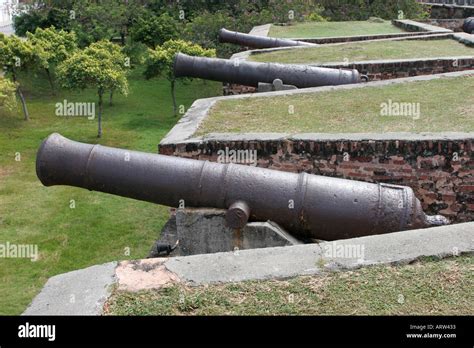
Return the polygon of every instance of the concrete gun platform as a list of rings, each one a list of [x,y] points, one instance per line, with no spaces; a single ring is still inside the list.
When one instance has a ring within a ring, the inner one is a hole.
[[[30,304],[24,315],[100,315],[104,304],[114,288],[126,291],[136,291],[159,288],[178,282],[194,285],[272,279],[281,279],[305,275],[317,275],[325,272],[350,270],[374,265],[387,264],[393,265],[410,263],[424,257],[451,257],[474,252],[474,222],[460,224],[335,241],[321,243],[217,253],[168,258],[155,258],[131,261],[113,262],[55,276],[49,279],[43,289]]]

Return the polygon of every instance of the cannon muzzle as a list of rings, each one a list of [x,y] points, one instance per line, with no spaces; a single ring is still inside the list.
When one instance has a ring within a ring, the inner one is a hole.
[[[357,70],[324,68],[292,64],[264,63],[214,58],[196,57],[179,53],[175,56],[174,67],[174,75],[177,77],[190,77],[239,84],[249,86],[258,87],[259,82],[264,83],[273,83],[274,80],[278,79],[282,80],[283,84],[295,86],[301,88],[359,83],[363,81],[366,76],[361,76]]]
[[[231,228],[241,228],[249,221],[275,221],[297,237],[327,240],[336,240],[374,234],[380,234],[447,223],[444,217],[427,217],[421,209],[420,203],[411,188],[393,185],[369,183],[314,175],[303,173],[298,174],[229,163],[225,164],[152,154],[76,142],[54,133],[44,140],[37,154],[36,168],[38,177],[45,186],[60,185],[75,186],[178,208],[183,202],[187,207],[206,207],[228,209],[226,219]]]
[[[474,34],[474,17],[468,17],[470,18],[466,18],[463,23],[463,28],[462,26],[463,31],[469,34]]]
[[[287,39],[283,39],[252,35],[234,31],[230,31],[222,27],[219,32],[219,42],[224,43],[230,43],[252,48],[260,49],[282,47],[305,46],[316,46],[315,44]]]

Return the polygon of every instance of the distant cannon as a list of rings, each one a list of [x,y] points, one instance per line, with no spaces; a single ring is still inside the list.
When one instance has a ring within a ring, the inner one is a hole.
[[[464,20],[463,29],[463,31],[470,34],[474,34],[474,17],[469,17]]]
[[[308,42],[298,41],[287,39],[273,38],[264,36],[260,36],[252,35],[234,31],[230,31],[222,27],[219,32],[219,42],[224,43],[230,43],[252,48],[260,49],[269,48],[285,47],[302,46],[315,46],[317,45]]]
[[[335,240],[375,234],[379,234],[444,224],[448,222],[443,216],[426,216],[411,188],[393,185],[369,183],[314,175],[303,173],[298,174],[236,164],[223,164],[133,151],[75,142],[54,133],[44,140],[37,154],[36,165],[37,176],[45,186],[64,185],[79,187],[174,207],[179,207],[182,201],[188,207],[205,207],[227,209],[226,219],[229,226],[236,229],[244,227],[248,221],[263,221],[272,220],[297,237],[327,240]]]
[[[323,68],[304,65],[250,62],[245,61],[214,58],[196,57],[178,53],[175,58],[174,65],[174,75],[177,77],[191,77],[257,87],[259,83],[273,83],[276,79],[280,79],[286,85],[291,85],[301,88],[315,87],[320,86],[350,84],[359,83],[366,80],[366,76],[361,75],[357,70]]]

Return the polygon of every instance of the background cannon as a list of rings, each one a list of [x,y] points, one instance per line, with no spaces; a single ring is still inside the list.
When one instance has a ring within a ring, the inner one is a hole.
[[[474,34],[474,17],[469,17],[464,20],[463,27],[463,31],[470,34]]]
[[[219,42],[224,43],[230,43],[252,48],[262,49],[267,48],[285,47],[300,46],[317,46],[314,44],[305,42],[286,39],[273,38],[269,37],[252,35],[229,30],[222,28],[219,32]]]
[[[320,86],[349,84],[362,82],[364,76],[361,76],[357,70],[350,70],[323,68],[304,65],[250,62],[237,60],[231,60],[215,58],[195,57],[179,53],[175,56],[174,67],[174,75],[177,77],[191,77],[244,85],[258,87],[259,82],[266,83],[273,83],[274,80],[278,79],[282,80],[283,84],[295,86],[299,88],[315,87]]]
[[[38,177],[45,186],[60,185],[69,185],[174,207],[178,207],[182,201],[188,207],[207,207],[228,209],[226,219],[231,228],[242,228],[248,220],[257,221],[271,220],[281,225],[289,232],[299,237],[332,240],[418,228],[447,223],[446,218],[439,216],[426,216],[421,209],[420,203],[410,188],[401,186],[368,183],[306,174],[291,173],[235,164],[224,164],[138,152],[76,142],[67,139],[58,134],[52,134],[42,144],[37,155],[36,168]]]

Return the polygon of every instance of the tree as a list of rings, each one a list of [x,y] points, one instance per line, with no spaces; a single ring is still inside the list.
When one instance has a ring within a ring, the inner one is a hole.
[[[176,78],[173,71],[173,65],[176,54],[180,52],[192,56],[215,57],[217,52],[213,49],[205,49],[198,45],[193,43],[181,40],[169,40],[162,45],[157,47],[155,50],[149,49],[149,55],[146,62],[146,66],[144,74],[147,79],[160,76],[164,76],[170,81],[172,97],[173,101],[174,114],[176,117],[177,111],[175,92],[175,86]]]
[[[120,49],[113,44],[107,41],[101,41],[91,45],[84,50],[75,52],[73,55],[59,65],[57,69],[57,74],[65,88],[78,89],[93,88],[97,89],[99,110],[98,115],[98,137],[102,137],[102,120],[103,96],[106,91],[118,91],[124,95],[128,95],[128,83],[126,73],[126,69],[120,66],[120,61],[123,65],[125,61],[125,56],[121,53]]]
[[[141,42],[153,49],[158,45],[162,45],[166,41],[177,38],[178,34],[178,22],[167,13],[164,13],[159,16],[148,15],[137,19],[130,30],[132,41]]]
[[[17,36],[26,36],[27,32],[34,33],[37,28],[47,28],[53,26],[57,28],[68,30],[70,29],[70,23],[69,25],[72,7],[72,1],[56,0],[32,0],[34,1],[23,2],[19,4],[19,8],[24,10],[13,17],[13,25]]]
[[[30,43],[26,40],[22,40],[16,36],[6,36],[0,33],[0,66],[4,67],[6,74],[11,75],[14,83],[16,84],[16,91],[20,99],[22,105],[25,121],[29,120],[29,115],[26,103],[18,78],[18,72],[21,70],[27,70],[31,65],[34,58],[33,49]]]
[[[12,110],[15,108],[16,104],[16,97],[15,95],[16,91],[16,87],[15,83],[7,78],[1,77],[0,78],[0,110],[4,109],[8,110]]]
[[[63,30],[56,30],[54,26],[46,29],[37,28],[34,34],[28,32],[27,36],[33,47],[35,55],[39,64],[46,72],[51,88],[54,94],[54,85],[52,75],[52,70],[61,62],[65,60],[77,49],[76,36],[74,32],[69,33]]]

